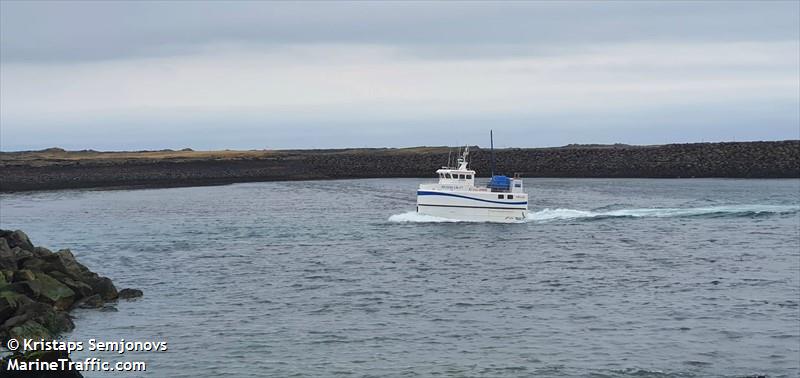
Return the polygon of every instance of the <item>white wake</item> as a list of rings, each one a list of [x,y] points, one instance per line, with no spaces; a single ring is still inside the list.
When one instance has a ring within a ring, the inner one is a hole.
[[[725,206],[717,206],[686,208],[641,208],[600,211],[580,210],[562,208],[552,209],[548,208],[536,211],[529,211],[526,215],[526,222],[543,222],[563,220],[576,220],[598,218],[660,218],[706,216],[718,216],[722,217],[731,216],[752,216],[774,214],[786,214],[800,212],[800,206],[782,205],[729,205]],[[404,223],[408,222],[419,223],[461,222],[458,220],[419,214],[413,211],[390,216],[388,220],[392,222]]]
[[[684,217],[710,215],[725,216],[743,216],[767,214],[774,214],[791,213],[800,211],[800,206],[762,205],[730,205],[726,206],[718,206],[687,208],[650,208],[624,209],[604,211],[589,211],[557,208],[559,209],[546,209],[527,213],[526,220],[533,221],[568,220],[587,218],[603,218],[624,217],[639,218],[648,217],[659,218]]]
[[[416,223],[431,223],[454,222],[460,222],[456,220],[420,214],[415,211],[405,212],[407,213],[396,214],[389,217],[388,221],[392,222],[405,223],[409,222]]]

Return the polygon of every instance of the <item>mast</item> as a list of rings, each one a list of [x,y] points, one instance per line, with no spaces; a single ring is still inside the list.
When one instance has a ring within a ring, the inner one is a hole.
[[[462,154],[461,152],[461,156],[457,159],[457,169],[460,170],[467,170],[468,162],[469,149],[466,145],[465,147]]]
[[[494,131],[490,130],[490,138],[491,158],[491,174],[492,178],[494,176],[495,166],[495,157],[493,147],[493,132]]]
[[[451,166],[451,155],[452,151],[451,147],[448,147],[448,157],[447,168],[450,168]]]

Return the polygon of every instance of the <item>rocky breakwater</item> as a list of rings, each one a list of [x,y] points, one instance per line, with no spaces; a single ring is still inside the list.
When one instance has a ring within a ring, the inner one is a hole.
[[[56,148],[38,151],[0,152],[0,192],[10,192],[75,188],[144,187],[165,187],[225,184],[239,182],[332,179],[411,177],[432,178],[436,169],[447,163],[455,149],[446,147],[415,147],[398,149],[384,148],[368,149],[313,150],[191,151],[149,151],[127,152],[68,151]],[[650,178],[685,178],[698,177],[743,178],[800,178],[800,140],[781,141],[677,144],[646,146],[623,145],[572,145],[548,148],[511,148],[494,150],[497,172],[508,174],[518,173],[524,177]],[[489,150],[472,146],[469,166],[484,177],[489,175],[492,157]]]
[[[16,359],[20,361],[56,361],[60,358],[69,358],[63,351],[39,351],[31,352],[11,351],[6,348],[9,339],[55,340],[61,333],[70,331],[75,327],[68,311],[78,308],[90,308],[114,310],[113,301],[134,298],[142,295],[141,291],[134,289],[118,290],[109,278],[98,275],[76,260],[68,248],[54,252],[46,248],[34,246],[23,231],[0,230],[0,346],[0,351],[7,355],[0,360],[0,376],[11,377],[21,373],[24,377],[47,376],[81,376],[78,371],[62,372],[42,372],[38,375],[30,372],[16,372],[6,371],[9,359]]]

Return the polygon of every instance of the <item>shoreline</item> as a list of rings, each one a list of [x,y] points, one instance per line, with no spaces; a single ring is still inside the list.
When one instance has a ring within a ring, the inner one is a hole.
[[[209,187],[216,186],[224,186],[238,184],[276,182],[287,182],[357,180],[369,180],[385,178],[397,178],[418,179],[422,180],[426,179],[431,180],[436,179],[431,177],[358,177],[356,178],[320,178],[298,179],[252,180],[240,180],[228,182],[201,182],[193,183],[181,182],[173,184],[164,184],[156,183],[152,184],[130,185],[116,185],[85,187],[63,187],[40,189],[9,191],[0,191],[0,195],[5,195],[29,193],[40,193],[66,191],[102,191],[164,189]],[[531,179],[564,179],[587,180],[595,179],[600,180],[606,179],[661,180],[777,180],[795,180],[800,179],[800,177],[761,177],[757,178],[739,177],[558,177],[542,176],[540,177],[527,177]],[[480,179],[488,179],[487,176],[475,175]]]
[[[127,288],[119,291],[111,280],[94,272],[78,261],[69,249],[62,249],[54,252],[45,247],[35,246],[24,232],[0,229],[0,375],[12,377],[33,377],[46,376],[83,377],[79,370],[51,368],[41,370],[24,368],[30,364],[36,365],[40,360],[49,364],[64,360],[70,361],[70,350],[40,346],[28,347],[27,341],[49,343],[76,328],[70,312],[76,309],[94,309],[100,311],[116,311],[115,304],[120,300],[130,300],[143,296],[142,290]]]
[[[416,147],[397,149],[387,149],[204,151],[180,150],[124,152],[68,151],[54,148],[40,151],[0,152],[0,189],[2,193],[71,189],[134,189],[224,185],[249,182],[384,178],[418,178],[433,177],[436,169],[446,164],[450,147]],[[546,177],[557,178],[800,178],[800,140],[789,141],[701,143],[646,146],[614,145],[575,145],[545,148],[512,148],[495,150],[498,171],[508,175],[517,173],[526,178]],[[487,177],[490,170],[490,150],[472,146],[470,150],[471,164],[481,177]]]

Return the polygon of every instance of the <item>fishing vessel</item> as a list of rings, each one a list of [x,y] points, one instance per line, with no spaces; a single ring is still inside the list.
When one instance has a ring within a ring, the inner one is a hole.
[[[417,193],[417,213],[432,216],[462,221],[473,221],[515,223],[524,221],[528,208],[528,195],[524,192],[523,181],[518,175],[511,177],[494,174],[494,166],[493,137],[490,132],[491,148],[491,162],[492,168],[491,177],[485,186],[475,186],[475,171],[468,168],[469,148],[465,147],[463,151],[457,159],[455,167],[444,166],[436,171],[438,182],[433,184],[420,184]]]

